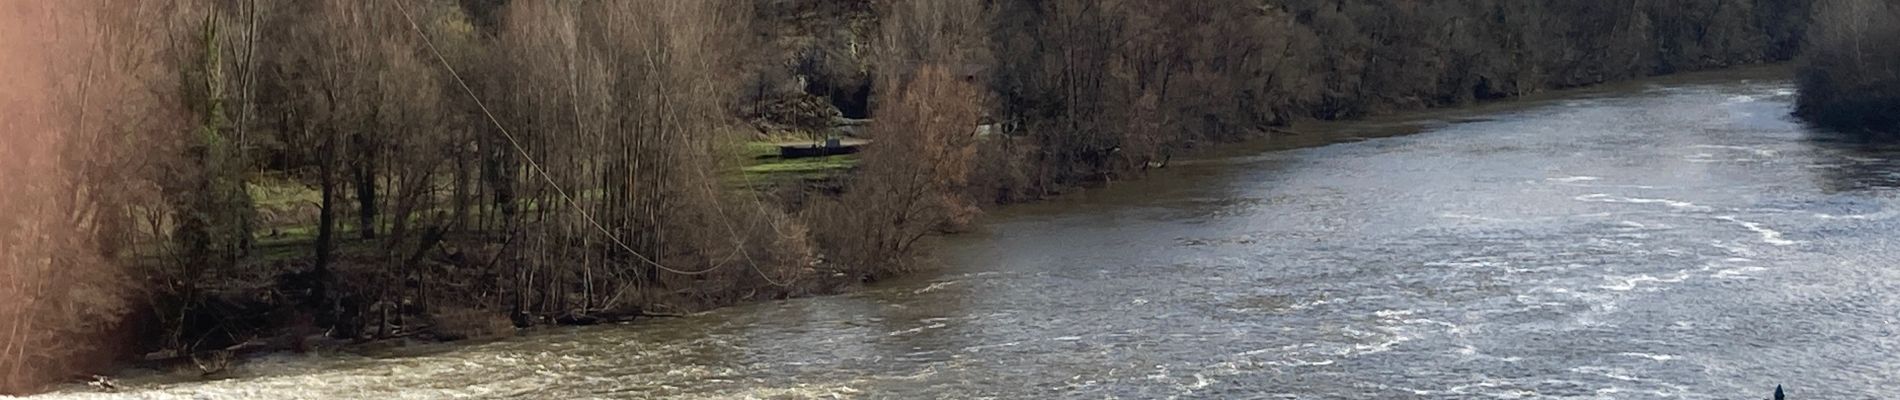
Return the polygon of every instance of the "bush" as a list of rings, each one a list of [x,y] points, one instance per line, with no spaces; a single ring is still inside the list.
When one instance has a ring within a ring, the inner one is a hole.
[[[929,234],[968,223],[978,210],[965,195],[976,155],[975,129],[982,114],[979,89],[939,66],[923,67],[905,84],[884,86],[898,90],[896,98],[880,103],[872,129],[878,141],[866,151],[860,172],[840,200],[819,207],[820,243],[846,265],[871,278],[902,270],[908,266],[917,242]]]
[[[1808,34],[1808,46],[1799,74],[1800,97],[1798,107],[1799,115],[1820,125],[1846,130],[1889,131],[1900,127],[1900,41],[1900,6],[1879,0],[1842,0],[1816,2],[1813,21]]]

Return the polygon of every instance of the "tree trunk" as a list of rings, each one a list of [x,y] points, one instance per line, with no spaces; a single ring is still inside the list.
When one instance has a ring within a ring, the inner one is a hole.
[[[316,250],[315,270],[318,278],[316,298],[323,299],[323,281],[328,279],[334,246],[336,182],[333,172],[334,152],[334,136],[325,140],[323,153],[319,162],[321,195],[318,233],[315,244]]]
[[[376,219],[378,211],[377,203],[376,174],[376,150],[364,133],[358,133],[351,136],[352,146],[356,150],[355,177],[355,185],[358,203],[359,231],[362,239],[368,240],[376,238]]]

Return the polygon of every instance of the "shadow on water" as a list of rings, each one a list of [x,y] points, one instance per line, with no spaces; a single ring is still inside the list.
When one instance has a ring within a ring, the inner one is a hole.
[[[1900,188],[1900,134],[1852,133],[1810,127],[1808,141],[1821,150],[1825,161],[1814,166],[1821,170],[1818,175],[1820,187],[1828,193],[1852,193]]]

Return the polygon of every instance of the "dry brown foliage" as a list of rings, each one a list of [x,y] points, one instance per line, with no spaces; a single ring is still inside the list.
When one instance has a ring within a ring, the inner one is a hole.
[[[169,81],[155,42],[165,32],[159,23],[171,7],[137,2],[97,1],[54,2],[8,1],[0,5],[0,77],[0,93],[0,166],[0,248],[0,392],[19,392],[109,362],[125,341],[124,318],[136,308],[136,275],[119,267],[122,261],[136,255],[133,206],[155,203],[156,192],[148,180],[155,154],[147,141],[173,132],[175,111],[164,94]]]
[[[800,232],[780,211],[760,205],[754,194],[733,192],[722,180],[734,167],[723,154],[745,137],[731,111],[741,89],[738,75],[749,43],[749,4],[736,1],[625,1],[617,2],[515,2],[505,9],[493,65],[486,66],[486,98],[529,156],[507,160],[526,174],[518,181],[496,181],[497,189],[513,186],[536,207],[533,213],[513,218],[503,211],[508,225],[523,232],[519,267],[510,273],[518,312],[546,315],[652,304],[685,293],[687,304],[719,304],[735,300],[727,297],[791,290],[771,283],[794,280],[810,255]]]
[[[875,141],[864,154],[859,171],[839,198],[820,202],[809,212],[819,244],[840,268],[861,279],[875,279],[912,268],[919,241],[934,233],[962,227],[978,214],[976,203],[971,199],[973,175],[979,169],[977,128],[985,115],[987,94],[978,84],[977,69],[986,57],[981,35],[982,4],[976,0],[896,1],[878,3],[882,25],[874,53],[879,75],[870,132]]]
[[[969,180],[977,162],[975,127],[982,116],[982,93],[974,83],[966,81],[943,66],[920,67],[910,81],[883,86],[896,95],[881,98],[871,130],[878,141],[865,152],[861,173],[855,177],[844,195],[834,203],[822,205],[817,214],[820,241],[839,262],[865,276],[879,277],[910,268],[918,241],[935,232],[967,224],[978,213],[975,204],[967,197]]]

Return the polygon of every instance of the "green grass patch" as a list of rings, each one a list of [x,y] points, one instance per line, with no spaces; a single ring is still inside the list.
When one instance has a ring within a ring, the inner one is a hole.
[[[770,158],[776,158],[779,154],[778,144],[771,142],[751,141],[744,144],[743,155],[747,160],[756,160]]]
[[[747,177],[754,179],[779,179],[787,177],[824,177],[846,173],[860,162],[860,157],[853,155],[837,155],[833,156],[793,159],[776,159],[745,167],[742,170]]]
[[[247,188],[259,213],[259,225],[255,227],[256,255],[265,261],[309,257],[317,234],[317,219],[322,198],[321,191],[313,185],[280,175],[265,174],[253,177]],[[778,143],[763,141],[748,141],[735,149],[743,159],[737,161],[738,171],[727,169],[722,178],[728,189],[749,190],[766,190],[779,187],[804,185],[809,182],[833,180],[850,173],[861,162],[861,156],[853,154],[791,159],[780,158]],[[339,245],[353,241],[360,228],[353,214],[338,215],[336,234]],[[565,201],[554,198],[523,198],[519,206],[523,212],[531,212],[546,207],[567,207]],[[579,202],[597,201],[606,191],[601,188],[569,188]],[[419,222],[448,211],[443,209],[420,210],[409,216],[412,222]],[[341,193],[338,206],[344,211],[354,210],[355,204],[349,197],[350,193]],[[392,227],[386,214],[379,222],[379,230],[386,232]]]
[[[727,183],[739,187],[748,187],[755,189],[802,181],[823,180],[832,179],[848,173],[858,165],[861,157],[855,154],[789,159],[779,158],[779,143],[768,141],[749,141],[744,144],[743,149],[744,160],[738,174],[727,176]]]

